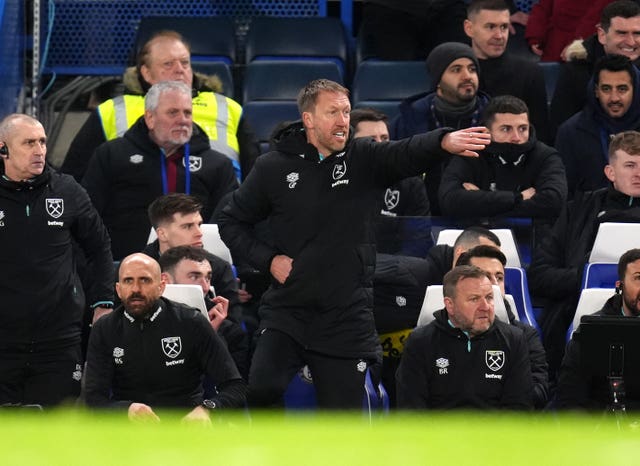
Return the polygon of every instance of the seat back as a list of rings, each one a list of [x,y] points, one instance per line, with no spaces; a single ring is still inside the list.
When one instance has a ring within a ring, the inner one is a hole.
[[[427,288],[417,323],[416,327],[420,327],[428,324],[435,319],[434,312],[444,308],[443,285],[429,285]],[[504,323],[509,323],[508,316],[500,288],[496,285],[492,285],[494,298],[494,309],[495,317]]]
[[[526,273],[523,268],[515,267],[505,267],[505,289],[508,298],[509,295],[513,299],[512,308],[519,320],[528,324],[539,330],[538,324],[535,318],[528,287],[528,283]]]
[[[543,71],[545,82],[546,91],[547,97],[547,105],[550,105],[557,84],[558,78],[560,72],[561,64],[557,62],[538,62],[538,66],[541,66]]]
[[[615,288],[587,288],[582,290],[580,296],[572,323],[567,332],[567,341],[570,339],[573,333],[578,327],[582,316],[592,314],[598,311],[603,307],[607,300],[615,294]]]
[[[391,119],[397,114],[399,104],[408,97],[429,90],[431,85],[431,80],[427,72],[424,61],[390,61],[368,60],[359,64],[356,70],[352,85],[352,101],[355,108],[371,107],[383,112]]]
[[[520,255],[511,229],[504,228],[506,229],[491,229],[492,232],[497,235],[501,243],[500,249],[506,257],[507,261],[507,267],[521,267]],[[445,244],[453,246],[456,240],[463,230],[459,229],[444,229],[439,233],[436,244]]]
[[[590,288],[614,288],[615,284],[618,279],[618,263],[609,263],[596,262],[585,264],[581,289]]]
[[[201,286],[193,284],[167,284],[163,293],[163,297],[173,301],[178,302],[197,309],[209,319],[204,299],[203,290]]]
[[[640,247],[640,224],[636,223],[627,223],[605,222],[600,224],[591,252],[588,262],[613,262],[617,263],[621,255],[628,250]]]

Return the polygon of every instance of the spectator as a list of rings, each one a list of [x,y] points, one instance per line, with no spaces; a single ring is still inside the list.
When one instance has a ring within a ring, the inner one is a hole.
[[[136,253],[125,258],[121,263],[116,290],[123,304],[112,313],[97,322],[92,331],[87,358],[85,397],[87,404],[92,407],[126,408],[131,420],[159,420],[156,409],[164,407],[190,409],[184,420],[210,423],[210,411],[225,408],[241,408],[245,400],[245,386],[232,359],[220,338],[200,311],[161,297],[165,287],[158,263],[144,254]],[[203,399],[202,378],[204,374],[216,383],[217,393],[212,399]]]
[[[450,409],[454,408],[495,409],[528,409],[532,407],[532,380],[527,342],[521,329],[495,319],[492,285],[488,274],[475,266],[460,266],[453,269],[444,276],[443,291],[445,308],[435,313],[435,321],[414,331],[408,339],[397,375],[398,407],[402,409]]]
[[[168,284],[195,284],[201,286],[204,294],[205,303],[209,312],[209,317],[213,328],[219,334],[226,345],[241,375],[246,380],[248,373],[248,354],[249,348],[247,336],[239,324],[227,319],[229,300],[215,293],[215,289],[211,287],[212,275],[212,268],[209,259],[210,255],[201,247],[184,245],[171,248],[163,252],[159,259],[163,279]]]
[[[504,95],[512,95],[521,99],[526,103],[530,111],[531,123],[535,128],[538,139],[546,143],[550,143],[546,87],[543,71],[537,64],[529,59],[515,55],[507,50],[509,37],[510,15],[509,9],[504,0],[472,0],[467,9],[467,18],[464,22],[465,33],[471,40],[471,46],[480,66],[480,89],[493,97]]]
[[[136,59],[136,66],[127,69],[123,78],[126,94],[104,102],[93,111],[72,142],[61,169],[62,172],[72,174],[79,182],[83,177],[91,156],[97,147],[102,143],[122,136],[144,113],[144,96],[151,86],[162,81],[174,80],[183,82],[192,89],[194,114],[193,119],[204,132],[210,143],[212,149],[225,155],[232,161],[238,180],[247,175],[259,153],[258,146],[242,115],[242,108],[237,102],[220,94],[222,85],[217,76],[208,76],[192,71],[189,45],[181,35],[174,31],[162,31],[153,35],[141,48]]]
[[[610,141],[613,136],[622,131],[640,129],[640,73],[627,57],[619,55],[608,55],[601,58],[596,64],[593,77],[589,84],[594,91],[587,94],[587,102],[583,110],[571,117],[560,126],[556,139],[556,146],[564,162],[570,196],[576,191],[589,191],[608,186],[608,182],[603,169],[608,161],[607,154]]]
[[[579,296],[582,272],[589,253],[593,245],[600,222],[640,222],[640,132],[626,131],[615,136],[609,147],[609,161],[603,170],[613,185],[596,191],[580,193],[564,208],[550,235],[543,240],[535,251],[532,263],[528,272],[530,290],[535,299],[545,299],[544,306],[539,320],[550,369],[550,380],[554,380],[564,353],[567,329],[573,318]]]
[[[113,308],[113,266],[107,231],[85,192],[71,177],[57,173],[46,164],[46,133],[40,122],[28,115],[12,114],[0,121],[0,242],[2,246],[0,257],[0,351],[0,405],[56,405],[79,396],[82,373],[81,326],[85,309],[85,295],[76,267],[75,243],[86,256],[89,277],[86,300],[91,306],[94,322]]]
[[[608,383],[605,377],[591,377],[587,375],[580,355],[581,351],[580,326],[574,333],[568,345],[560,370],[556,406],[561,409],[594,409],[603,410],[610,404],[610,392]],[[621,256],[618,263],[618,279],[615,293],[595,315],[622,317],[626,316],[633,317],[640,317],[640,249],[631,249]],[[637,409],[640,400],[636,399],[637,393],[626,399]]]
[[[443,129],[401,141],[380,143],[364,138],[350,140],[350,105],[347,89],[331,80],[313,80],[299,93],[298,106],[303,120],[284,129],[277,137],[277,150],[261,156],[249,177],[233,195],[218,220],[222,237],[234,256],[245,260],[259,270],[270,270],[273,277],[271,286],[261,299],[259,336],[249,375],[249,404],[255,406],[272,406],[277,404],[294,374],[306,363],[312,372],[320,407],[361,409],[365,373],[368,363],[378,359],[379,347],[372,314],[371,283],[375,257],[375,245],[371,226],[376,196],[379,190],[410,176],[415,176],[446,156],[444,152],[474,157],[488,142],[488,136],[480,127],[453,132]],[[257,239],[253,225],[268,218],[274,245],[269,245]]]
[[[83,179],[83,184],[111,234],[114,259],[118,260],[130,253],[141,250],[145,245],[150,229],[146,211],[150,203],[158,196],[172,192],[184,192],[195,195],[204,204],[203,215],[208,219],[223,195],[238,186],[231,162],[221,154],[211,150],[205,135],[198,127],[192,124],[192,111],[191,90],[183,82],[160,82],[151,87],[145,98],[145,114],[121,137],[105,143],[96,150]]]
[[[362,27],[360,33],[363,43],[371,48],[374,56],[386,60],[423,60],[435,46],[447,41],[463,42],[465,38],[461,26],[464,15],[465,4],[463,0],[415,0],[399,2],[391,0],[365,0],[363,8]]]
[[[523,332],[527,342],[533,385],[533,406],[538,409],[542,409],[546,406],[548,399],[548,366],[544,349],[538,331],[530,325],[517,319],[515,314],[516,310],[511,309],[509,302],[505,300],[505,305],[510,324],[520,328]],[[493,246],[479,245],[461,254],[455,266],[468,265],[476,266],[489,274],[491,283],[500,287],[502,297],[506,295],[505,284],[505,275],[506,257],[500,250]]]
[[[479,91],[478,61],[470,47],[464,44],[449,42],[440,45],[433,49],[427,59],[427,69],[436,86],[435,90],[410,97],[400,104],[399,113],[391,123],[391,139],[401,139],[417,134],[444,127],[460,128],[478,126],[482,111],[489,100],[489,95]],[[426,174],[425,181],[432,215],[440,215],[437,193],[445,162],[432,167]]]
[[[588,84],[593,75],[595,63],[606,54],[616,54],[626,56],[637,65],[640,54],[640,5],[632,0],[616,0],[605,7],[602,11],[600,23],[597,27],[597,35],[590,36],[582,41],[583,49],[569,61],[561,66],[550,108],[550,121],[554,132],[563,122],[583,108],[592,89]]]
[[[493,98],[484,111],[483,120],[491,135],[493,141],[485,149],[479,158],[472,160],[452,160],[445,169],[440,187],[440,204],[444,215],[460,218],[472,218],[500,216],[533,218],[537,234],[544,234],[557,217],[565,202],[567,190],[564,168],[556,150],[536,140],[535,130],[530,126],[528,109],[525,103],[516,97],[506,95]]]

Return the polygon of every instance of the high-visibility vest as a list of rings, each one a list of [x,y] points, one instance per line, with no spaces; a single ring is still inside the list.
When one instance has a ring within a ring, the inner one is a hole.
[[[239,145],[237,135],[238,127],[242,112],[242,107],[232,99],[213,92],[200,92],[193,100],[193,121],[201,127],[209,137],[211,148],[227,156],[232,161],[237,177],[241,180],[241,172],[239,160]],[[122,95],[106,101],[98,106],[98,110],[106,140],[111,140],[122,136],[144,112],[144,96],[136,95]]]

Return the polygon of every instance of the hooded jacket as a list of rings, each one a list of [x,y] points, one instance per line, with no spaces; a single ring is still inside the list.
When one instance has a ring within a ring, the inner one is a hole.
[[[559,152],[565,167],[568,186],[570,196],[576,191],[591,191],[608,186],[609,182],[604,173],[604,167],[608,162],[608,150],[611,136],[625,130],[637,130],[640,126],[640,73],[634,65],[632,78],[633,92],[633,100],[627,112],[621,118],[612,118],[606,114],[593,91],[587,93],[585,107],[562,124],[558,130],[555,147]],[[591,77],[588,86],[592,91],[595,87],[595,81]]]
[[[566,200],[567,190],[564,168],[562,162],[555,149],[537,141],[534,129],[531,128],[529,139],[524,144],[492,143],[485,148],[478,158],[452,159],[444,171],[439,191],[440,203],[443,215],[462,218],[492,217],[497,216],[543,218],[552,222],[559,214]],[[534,196],[524,201],[521,192],[531,187],[535,188],[536,192]],[[480,190],[468,190],[463,187],[464,182],[474,183]]]
[[[82,182],[110,233],[114,259],[119,260],[131,253],[140,251],[145,247],[151,227],[148,219],[147,208],[154,199],[164,194],[161,160],[163,155],[160,149],[151,139],[143,116],[121,137],[100,146],[92,158]],[[238,184],[231,162],[225,156],[210,149],[206,135],[194,124],[193,134],[189,142],[182,147],[183,155],[189,150],[190,193],[198,198],[203,204],[202,217],[209,218],[223,195],[235,189]],[[184,163],[178,164],[176,191],[185,193],[186,175]]]
[[[24,351],[51,349],[80,343],[82,315],[85,309],[85,296],[76,268],[77,259],[74,244],[78,244],[86,257],[90,277],[86,305],[113,300],[113,264],[107,231],[85,191],[69,176],[59,174],[46,165],[42,174],[27,182],[12,182],[4,176],[4,162],[0,166],[0,242],[2,249],[0,256],[0,295],[2,302],[0,309],[0,348]]]
[[[521,329],[495,319],[489,329],[482,334],[469,338],[466,333],[450,325],[445,309],[435,312],[435,320],[426,326],[418,328],[408,338],[397,374],[397,396],[398,408],[405,409],[530,409],[532,405],[532,391],[533,387],[527,342]]]
[[[276,137],[276,150],[260,157],[249,177],[234,194],[218,218],[221,236],[234,255],[259,270],[269,270],[274,255],[283,254],[293,258],[293,269],[283,285],[273,280],[269,290],[262,296],[260,328],[273,328],[286,333],[307,348],[321,353],[346,357],[373,357],[377,342],[373,321],[371,283],[375,260],[374,232],[372,225],[375,215],[379,190],[407,177],[420,173],[446,156],[440,147],[446,129],[396,142],[376,143],[366,138],[349,140],[344,150],[333,154],[319,162],[317,149],[308,143],[301,123],[297,122],[283,129]],[[273,238],[273,246],[259,241],[252,226],[267,218]]]

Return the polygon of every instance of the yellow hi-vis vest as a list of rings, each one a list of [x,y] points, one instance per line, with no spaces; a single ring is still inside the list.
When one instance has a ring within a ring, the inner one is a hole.
[[[241,172],[239,160],[239,146],[237,134],[242,108],[237,102],[220,94],[209,92],[199,92],[197,96],[192,99],[193,105],[193,121],[203,129],[209,138],[211,148],[227,156],[232,161],[237,177],[241,180]],[[111,140],[122,136],[144,112],[144,96],[136,95],[122,95],[106,101],[97,107],[106,140]]]

